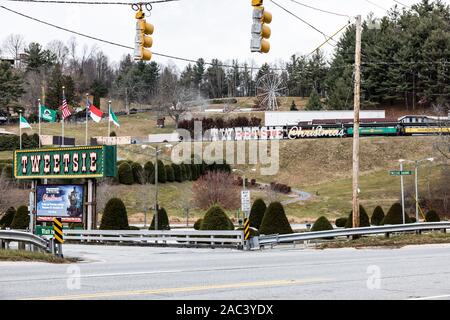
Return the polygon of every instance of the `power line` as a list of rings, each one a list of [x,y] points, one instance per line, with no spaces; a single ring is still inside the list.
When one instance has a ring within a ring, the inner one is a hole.
[[[381,6],[376,3],[373,2],[369,0],[364,0],[367,2],[387,12],[389,11],[389,10]]]
[[[410,9],[411,7],[402,3],[399,1],[393,0],[394,2],[401,5]]]
[[[318,11],[325,13],[326,13],[338,16],[344,17],[351,18],[349,15],[338,13],[326,10],[311,6],[307,4],[302,3],[295,0],[289,0],[291,1],[301,6],[302,6]]]
[[[11,9],[4,6],[0,5],[0,8],[21,16],[28,19],[50,26],[55,28],[61,30],[71,33],[93,40],[124,48],[134,50],[133,47],[118,43],[106,40],[96,37],[85,34],[72,30],[62,27],[56,25],[24,14]],[[187,62],[196,63],[197,60],[166,54],[154,52],[151,53],[154,55]],[[258,70],[262,67],[236,66],[224,64],[217,64],[210,62],[205,62],[206,65],[226,67],[227,68],[234,68],[236,67],[242,69],[246,68],[250,70]],[[270,68],[271,70],[278,71],[284,71],[287,69],[281,68]]]
[[[351,24],[349,23],[348,23],[345,25],[332,35],[330,39],[327,40],[321,44],[316,48],[310,52],[307,56],[308,57],[318,50],[324,45],[330,41],[328,40],[330,40],[334,37],[344,29]]]
[[[6,0],[4,1],[16,2],[37,3],[58,4],[77,4],[98,5],[124,5],[145,4],[153,4],[170,2],[181,1],[179,0],[160,0],[141,2],[105,2],[83,1],[74,1],[54,0]]]
[[[269,0],[273,3],[280,8],[296,18],[316,31],[323,35],[326,39],[330,39],[330,37],[328,36],[323,32],[314,26],[298,16],[292,12],[283,7],[273,0]]]

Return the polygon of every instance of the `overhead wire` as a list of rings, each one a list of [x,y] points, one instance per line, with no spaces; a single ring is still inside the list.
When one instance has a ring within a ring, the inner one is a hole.
[[[5,0],[3,1],[16,2],[36,3],[59,4],[75,4],[98,5],[123,5],[146,4],[154,4],[181,1],[179,0],[155,0],[151,1],[129,2],[112,2],[104,1],[106,2],[100,1],[81,1],[61,0]]]
[[[295,3],[301,6],[305,7],[321,12],[337,16],[346,17],[350,19],[351,17],[351,16],[344,14],[335,12],[322,9],[306,4],[300,2],[295,0],[290,0],[290,1]]]

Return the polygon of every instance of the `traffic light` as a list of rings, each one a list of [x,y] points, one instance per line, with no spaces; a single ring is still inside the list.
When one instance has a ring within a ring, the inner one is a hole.
[[[149,36],[152,35],[154,30],[154,26],[146,21],[144,12],[140,8],[136,14],[136,30],[135,47],[134,60],[151,60],[152,54],[150,50],[146,49],[151,47],[153,43],[153,39]]]
[[[251,52],[269,53],[270,47],[270,43],[266,39],[270,38],[271,33],[271,29],[265,24],[269,24],[272,20],[272,16],[262,5],[264,0],[252,0],[253,12],[253,22],[251,32],[252,32],[251,47]]]

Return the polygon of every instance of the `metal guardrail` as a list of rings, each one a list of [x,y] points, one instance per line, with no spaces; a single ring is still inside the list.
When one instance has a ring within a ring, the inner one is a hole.
[[[49,241],[45,239],[31,233],[23,231],[11,230],[0,230],[0,248],[6,247],[7,248],[9,247],[9,243],[12,242],[25,243],[36,247],[40,249],[48,252],[50,250]]]
[[[250,244],[252,248],[260,248],[266,245],[271,245],[281,243],[291,243],[297,241],[302,241],[327,238],[331,238],[345,236],[364,235],[383,234],[387,234],[399,232],[428,231],[426,230],[450,229],[450,222],[429,222],[425,223],[418,223],[395,225],[376,226],[344,229],[338,229],[326,231],[309,232],[280,235],[271,235],[256,237],[252,238]]]
[[[216,247],[221,246],[236,247],[240,249],[244,248],[244,236],[243,231],[213,231],[163,230],[158,231],[144,230],[63,230],[65,241],[69,241],[103,243],[111,242],[116,243],[130,243],[143,245],[148,244],[171,246],[197,246],[199,245]]]

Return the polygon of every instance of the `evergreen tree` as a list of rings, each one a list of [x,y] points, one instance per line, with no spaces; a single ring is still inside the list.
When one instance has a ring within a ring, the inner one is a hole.
[[[320,110],[322,109],[322,105],[320,99],[320,98],[316,90],[313,90],[309,98],[308,102],[306,106],[306,110],[311,111],[316,110]]]
[[[268,235],[273,234],[286,234],[293,233],[292,229],[287,218],[283,207],[280,202],[272,202],[267,208],[262,221],[259,229],[260,233]]]
[[[264,216],[265,212],[267,208],[265,203],[262,198],[257,198],[252,205],[250,212],[249,219],[250,227],[255,227],[253,228],[259,229]]]
[[[168,215],[166,211],[163,207],[162,207],[158,209],[158,223],[157,230],[170,230],[170,227]],[[155,215],[154,215],[150,226],[149,229],[150,230],[155,230]]]
[[[127,213],[126,207],[125,206],[121,199],[117,198],[111,198],[106,204],[103,213],[101,221],[100,230],[128,230],[129,228]]]
[[[0,110],[5,111],[9,118],[9,110],[12,109],[18,105],[18,100],[24,92],[23,85],[23,81],[21,76],[17,73],[16,73],[8,62],[0,61]]]

